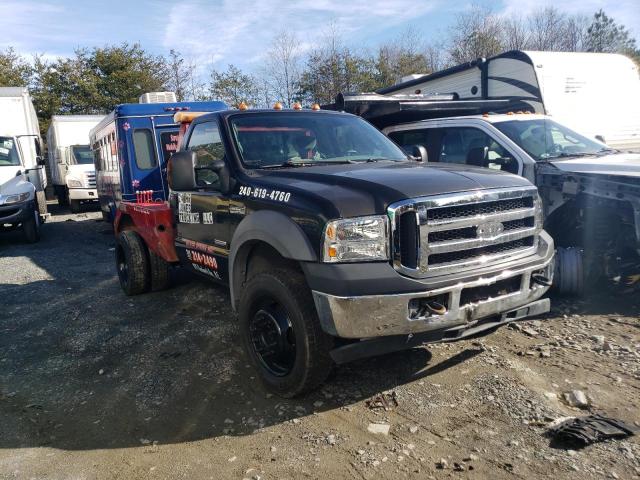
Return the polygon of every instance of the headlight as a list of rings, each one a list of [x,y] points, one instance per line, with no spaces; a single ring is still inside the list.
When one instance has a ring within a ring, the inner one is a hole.
[[[327,223],[324,231],[323,254],[323,262],[338,262],[373,261],[389,260],[389,238],[388,218],[384,216],[370,216],[347,219],[335,220]]]
[[[78,180],[72,179],[67,179],[67,184],[69,188],[82,188],[83,186],[82,182]]]
[[[4,197],[0,196],[0,204],[5,204],[3,205],[11,204],[20,203],[25,201],[29,199],[30,195],[29,191],[24,193],[17,194],[5,196]]]

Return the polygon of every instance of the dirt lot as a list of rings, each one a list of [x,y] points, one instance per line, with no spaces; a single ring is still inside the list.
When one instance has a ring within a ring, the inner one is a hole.
[[[176,272],[174,289],[127,299],[120,291],[113,264],[113,238],[95,210],[72,216],[51,206],[54,216],[43,228],[43,241],[27,246],[16,233],[0,237],[0,479],[69,479],[208,478],[213,479],[374,478],[640,478],[640,436],[594,445],[577,451],[551,447],[543,432],[549,420],[599,411],[640,426],[640,295],[604,292],[583,302],[553,299],[554,311],[546,318],[521,323],[518,328],[504,328],[482,339],[416,349],[341,367],[322,389],[300,400],[281,400],[262,391],[238,346],[236,323],[226,291]],[[569,406],[562,400],[564,392],[584,391],[591,405],[583,411]],[[371,423],[391,426],[388,435],[368,432]],[[384,395],[388,409],[375,407],[378,396]]]

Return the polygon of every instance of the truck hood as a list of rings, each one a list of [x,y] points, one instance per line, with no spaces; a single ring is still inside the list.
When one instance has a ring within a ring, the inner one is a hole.
[[[550,163],[561,170],[574,173],[583,173],[607,175],[624,176],[640,177],[640,154],[628,153],[615,153],[596,157],[580,157],[555,160],[551,161]]]
[[[17,172],[21,170],[22,166],[18,165],[14,166],[13,165],[9,166],[0,166],[0,192],[1,194],[1,189],[3,185],[16,177]]]
[[[5,196],[27,192],[34,193],[35,189],[34,185],[28,181],[24,175],[15,176],[20,167],[8,167],[4,166],[0,168],[0,195]],[[3,171],[5,168],[13,171],[13,175],[9,176],[7,180],[8,172],[7,174]]]
[[[267,172],[262,178],[272,188],[292,193],[292,196],[313,196],[312,202],[318,206],[333,207],[334,211],[326,213],[329,215],[345,217],[385,213],[388,204],[411,198],[483,189],[504,188],[531,186],[530,182],[522,177],[494,170],[447,164],[404,162],[380,162],[342,165],[292,168]]]

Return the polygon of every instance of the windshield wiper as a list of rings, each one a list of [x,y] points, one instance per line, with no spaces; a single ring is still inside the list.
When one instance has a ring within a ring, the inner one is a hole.
[[[313,161],[304,162],[296,161],[288,161],[281,164],[269,165],[260,166],[259,168],[262,169],[289,168],[287,167],[304,167],[322,165],[340,164],[344,164],[359,163],[351,160],[315,160]]]

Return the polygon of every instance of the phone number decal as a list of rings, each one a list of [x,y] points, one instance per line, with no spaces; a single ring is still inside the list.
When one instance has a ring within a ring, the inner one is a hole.
[[[289,192],[280,191],[276,190],[271,190],[263,188],[254,188],[247,186],[240,186],[239,195],[258,199],[269,199],[274,201],[283,202],[289,202],[291,195]]]

